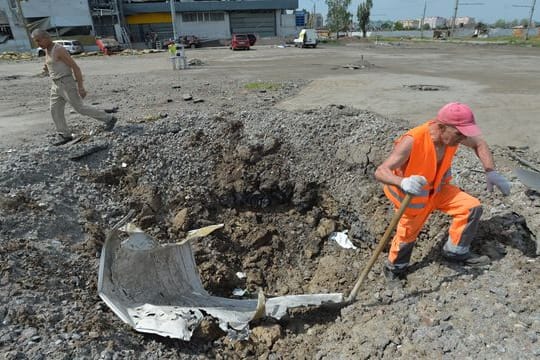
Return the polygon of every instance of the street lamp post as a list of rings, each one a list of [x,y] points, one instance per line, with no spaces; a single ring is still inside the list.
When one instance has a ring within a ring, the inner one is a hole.
[[[532,25],[532,20],[535,6],[536,0],[532,0],[532,4],[530,6],[528,5],[512,5],[512,7],[526,7],[531,9],[530,12],[529,21],[527,25],[527,29],[524,33],[524,40],[528,40],[528,36],[529,30]]]
[[[175,0],[169,0],[170,4],[171,17],[173,32],[173,39],[175,40],[177,39],[176,24],[176,17]]]

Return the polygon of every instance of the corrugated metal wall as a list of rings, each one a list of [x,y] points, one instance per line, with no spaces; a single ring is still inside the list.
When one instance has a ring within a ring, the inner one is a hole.
[[[276,36],[276,25],[275,12],[271,10],[266,11],[233,12],[229,13],[231,33],[254,33],[260,36]]]

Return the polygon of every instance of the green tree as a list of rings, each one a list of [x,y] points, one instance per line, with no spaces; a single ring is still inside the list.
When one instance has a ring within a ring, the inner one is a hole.
[[[328,29],[332,32],[336,32],[339,38],[339,31],[347,31],[349,27],[351,21],[352,15],[348,10],[351,0],[326,0],[327,8],[328,6],[327,23]]]
[[[398,21],[394,23],[394,30],[399,31],[404,30],[404,27],[402,22]]]
[[[515,19],[511,21],[509,25],[511,26],[509,27],[514,27],[518,25],[519,23],[520,22],[516,19]]]
[[[366,29],[370,21],[370,12],[373,5],[373,1],[371,0],[367,0],[364,2],[359,4],[358,7],[357,11],[357,15],[359,26],[362,32],[362,37],[366,38]]]
[[[430,30],[431,28],[429,23],[424,23],[423,26],[423,30]]]
[[[506,28],[507,26],[507,24],[505,20],[503,19],[499,19],[492,25],[496,28]]]
[[[528,19],[522,19],[519,24],[524,27],[528,27]]]
[[[381,29],[384,30],[391,30],[393,27],[393,23],[390,21],[386,21],[381,24]]]

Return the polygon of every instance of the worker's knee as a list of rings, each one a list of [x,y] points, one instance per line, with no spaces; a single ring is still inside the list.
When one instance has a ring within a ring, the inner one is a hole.
[[[469,218],[469,223],[471,222],[475,222],[479,221],[483,213],[483,209],[481,205],[479,203],[478,206],[476,206],[470,209]]]

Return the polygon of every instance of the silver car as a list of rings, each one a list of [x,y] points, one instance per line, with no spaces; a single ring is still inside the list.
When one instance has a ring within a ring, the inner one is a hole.
[[[59,44],[61,45],[71,54],[79,54],[83,52],[84,52],[84,48],[82,44],[77,40],[55,40],[53,41],[55,44]],[[36,50],[38,56],[44,56],[45,54],[45,50],[39,47]]]

